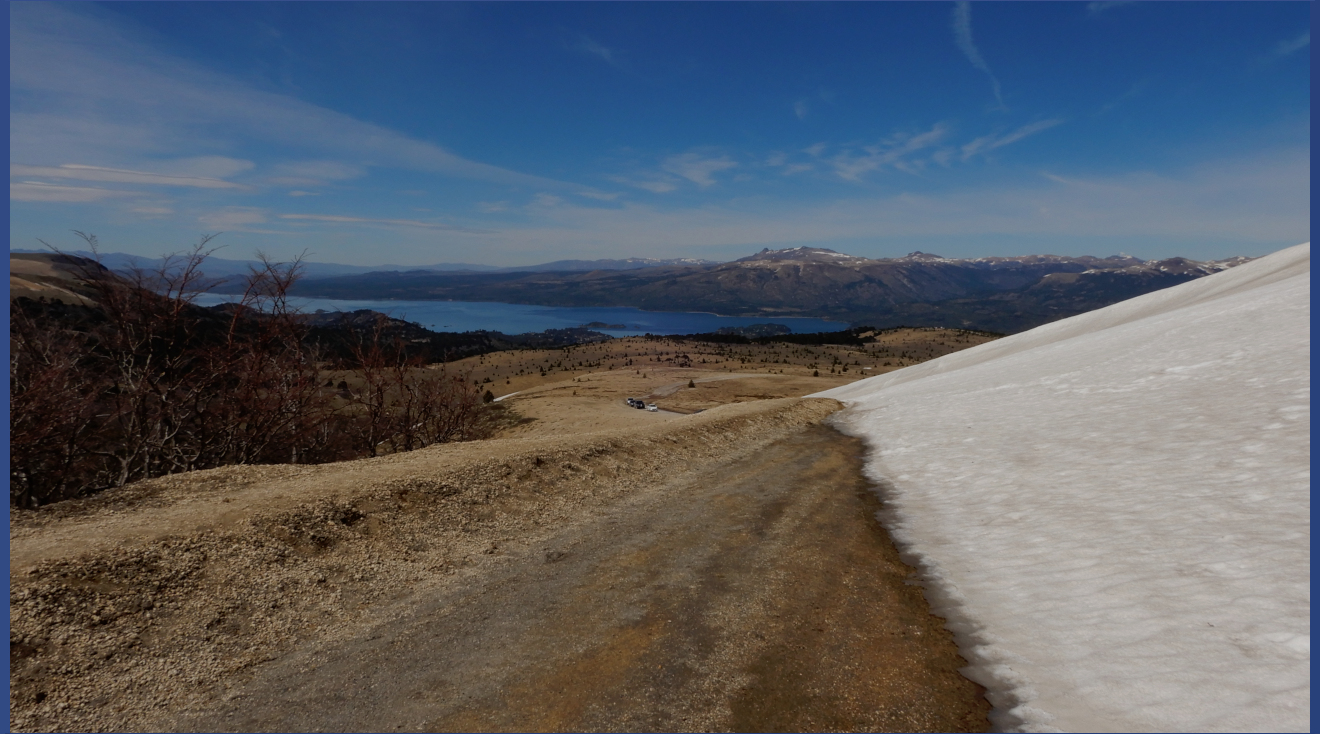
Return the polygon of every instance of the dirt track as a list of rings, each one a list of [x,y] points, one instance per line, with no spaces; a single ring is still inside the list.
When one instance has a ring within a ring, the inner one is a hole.
[[[357,464],[361,471],[331,466],[250,476],[258,467],[218,470],[210,485],[194,480],[138,489],[135,501],[107,498],[52,518],[19,520],[13,549],[28,562],[13,568],[11,712],[14,729],[368,730],[985,730],[987,706],[979,688],[956,673],[963,662],[874,517],[879,504],[860,475],[861,444],[819,424],[834,402],[790,399],[730,405],[620,433],[452,446]],[[176,537],[122,537],[112,546],[92,544],[79,556],[59,557],[49,538],[74,524],[83,533],[123,515],[178,517],[180,505],[199,502],[197,518],[259,490],[274,500]]]

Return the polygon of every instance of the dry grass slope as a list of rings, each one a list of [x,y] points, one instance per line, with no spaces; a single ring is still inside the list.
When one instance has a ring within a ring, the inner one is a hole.
[[[533,545],[552,528],[579,521],[612,499],[752,452],[838,408],[833,401],[790,399],[729,406],[685,419],[682,427],[644,425],[631,431],[447,445],[379,459],[315,467],[235,467],[155,480],[80,503],[54,522],[39,513],[18,513],[13,520],[11,726],[16,730],[135,730],[223,692],[224,682],[304,641],[332,639],[378,604],[421,587],[443,584],[456,574],[475,573],[495,559],[490,549]]]
[[[665,497],[675,486],[705,488],[736,466],[758,466],[780,450],[772,447],[821,422],[839,404],[798,397],[857,379],[900,359],[918,360],[971,345],[957,332],[891,331],[879,348],[693,345],[667,340],[630,339],[555,351],[498,353],[464,361],[482,385],[504,384],[503,427],[495,438],[352,462],[314,466],[234,466],[140,482],[90,498],[11,514],[11,725],[15,731],[175,729],[192,713],[227,705],[255,675],[298,650],[329,649],[414,607],[417,601],[486,582],[521,557],[561,553],[551,539],[582,531],[628,502]],[[908,701],[876,720],[861,699],[822,704],[818,687],[775,677],[784,664],[805,671],[835,664],[820,649],[763,653],[760,683],[736,697],[730,719],[673,720],[663,727],[787,726],[791,728],[983,728],[980,691],[953,672],[961,663],[937,620],[922,610],[893,615],[895,627],[841,626],[839,650],[857,649],[863,637],[929,674],[941,693],[924,708]],[[812,698],[815,711],[856,711],[843,718],[806,718],[766,703],[788,695]],[[864,583],[903,586],[904,568],[895,555],[882,574]],[[894,644],[924,628],[929,659]],[[807,585],[814,603],[849,604],[832,589]],[[623,397],[643,397],[664,409],[657,414],[628,408]],[[790,640],[818,629],[765,622]],[[824,553],[813,575],[823,579],[843,570]],[[852,588],[862,578],[846,572],[833,583]],[[904,680],[902,696],[931,697]],[[569,717],[558,728],[585,727],[587,719]],[[918,593],[903,609],[926,609]],[[839,468],[839,477],[860,477],[855,468]],[[873,670],[876,687],[893,676]],[[874,552],[893,552],[886,540]]]

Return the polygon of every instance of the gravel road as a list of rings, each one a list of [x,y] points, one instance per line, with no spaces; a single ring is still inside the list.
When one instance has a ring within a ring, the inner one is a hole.
[[[264,568],[245,552],[225,561],[222,542],[204,553],[214,591],[199,601],[196,592],[137,602],[119,617],[100,609],[93,623],[71,611],[56,625],[49,608],[72,605],[92,582],[100,592],[128,594],[127,587],[162,588],[158,578],[109,578],[125,562],[100,560],[95,578],[69,561],[41,563],[16,585],[18,645],[10,707],[16,729],[121,729],[216,731],[461,731],[668,730],[701,731],[985,731],[988,708],[981,689],[956,672],[965,664],[875,517],[880,504],[861,474],[862,444],[819,423],[825,401],[768,401],[776,404],[710,411],[624,438],[580,442],[563,472],[549,470],[565,456],[534,448],[534,469],[547,475],[526,492],[558,494],[558,504],[486,499],[485,524],[459,527],[449,541],[437,530],[423,543],[417,525],[449,525],[435,505],[353,500],[354,521],[338,541],[287,555]],[[59,666],[97,639],[96,626],[126,626],[132,639],[89,667]],[[195,633],[186,623],[202,606],[232,608],[219,590],[250,582],[241,596],[245,619],[202,613]],[[262,532],[301,547],[284,528],[249,520],[236,533]],[[392,564],[381,543],[391,525],[390,541],[406,545]],[[153,635],[147,608],[174,621]],[[285,566],[310,579],[302,588],[279,575]],[[760,446],[736,440],[740,436],[772,436]]]

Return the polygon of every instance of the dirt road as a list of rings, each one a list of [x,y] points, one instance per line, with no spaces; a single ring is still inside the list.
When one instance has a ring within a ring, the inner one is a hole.
[[[299,651],[266,669],[222,706],[161,725],[200,731],[731,730],[951,730],[977,726],[975,687],[955,672],[962,663],[951,649],[932,657],[928,640],[948,641],[948,633],[926,612],[918,588],[901,584],[909,570],[898,562],[873,518],[876,506],[858,472],[859,444],[829,429],[816,425],[711,475],[690,477],[627,500],[591,523],[556,534],[543,547],[512,553],[501,567],[438,594],[403,600],[401,616],[331,647]]]
[[[356,518],[337,543],[302,546],[283,529],[271,533],[305,550],[265,569],[242,554],[223,562],[219,545],[203,556],[217,568],[199,574],[220,588],[250,582],[241,604],[205,599],[206,608],[231,609],[230,616],[206,612],[189,627],[191,597],[175,602],[170,634],[141,632],[96,670],[52,672],[82,638],[67,626],[39,629],[41,605],[23,605],[98,583],[98,594],[128,594],[129,580],[107,578],[124,563],[100,563],[97,577],[48,563],[39,570],[15,616],[19,645],[11,708],[18,729],[100,728],[219,731],[699,730],[734,731],[913,730],[986,730],[988,706],[979,688],[956,672],[964,663],[875,518],[878,502],[860,473],[862,445],[818,423],[823,401],[768,401],[779,405],[731,406],[648,428],[634,437],[577,445],[563,471],[549,471],[563,457],[533,445],[531,469],[547,476],[521,484],[525,493],[575,498],[529,513],[524,503],[486,498],[514,523],[490,520],[443,539],[444,516],[406,501],[390,510],[358,500]],[[384,534],[371,521],[392,525],[403,559],[431,572],[394,577],[392,589],[362,579],[381,574]],[[281,605],[313,610],[283,636],[263,637]],[[144,605],[140,591],[136,610],[94,625],[132,625]],[[298,591],[275,565],[314,576]],[[97,688],[100,698],[58,691],[61,681],[77,689]],[[747,447],[739,438],[768,435],[776,427],[768,444]],[[167,596],[154,604],[158,618],[172,606]],[[432,528],[427,544],[409,522]],[[312,601],[335,585],[330,605]],[[623,483],[635,463],[641,481]]]

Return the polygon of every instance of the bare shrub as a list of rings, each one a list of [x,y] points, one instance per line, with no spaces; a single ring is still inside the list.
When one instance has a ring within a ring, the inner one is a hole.
[[[361,377],[360,389],[350,392],[350,410],[354,418],[349,424],[357,449],[368,456],[411,450],[470,437],[481,402],[479,391],[468,384],[467,375],[451,375],[443,365],[433,368],[425,367],[419,358],[409,358],[403,340],[386,332],[387,320],[381,315],[369,330],[356,329],[350,351],[355,368]]]
[[[98,414],[99,396],[106,386],[96,372],[81,364],[86,346],[71,334],[42,327],[30,313],[11,304],[10,381],[11,403],[10,450],[11,502],[22,506],[31,506],[72,495],[89,481],[94,484],[104,482],[102,463],[92,452],[93,443],[98,440],[101,424]]]
[[[229,320],[224,337],[206,349],[207,373],[219,382],[196,411],[205,418],[206,428],[197,444],[206,446],[210,464],[285,462],[306,463],[335,458],[334,442],[325,427],[334,412],[330,402],[331,391],[321,383],[318,350],[305,342],[307,329],[288,300],[288,292],[299,276],[300,259],[286,264],[275,263],[258,252],[259,266],[250,269],[241,298],[229,308]]]
[[[259,263],[246,276],[241,297],[221,311],[197,308],[193,302],[209,285],[202,270],[213,236],[205,236],[188,252],[167,258],[158,267],[117,274],[88,261],[78,278],[97,305],[56,319],[50,305],[11,306],[11,503],[28,507],[154,476],[232,464],[267,463],[314,463],[403,451],[474,436],[481,397],[463,379],[408,358],[399,339],[389,341],[380,322],[369,334],[360,333],[353,355],[363,384],[345,405],[324,378],[320,349],[308,339],[308,326],[288,299],[301,271],[301,259],[279,264],[258,252]],[[79,233],[95,256],[99,246],[94,236]]]

